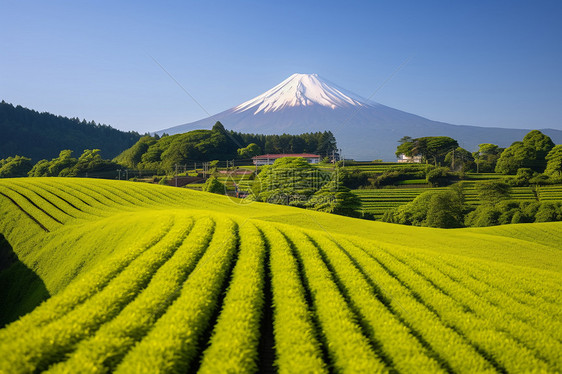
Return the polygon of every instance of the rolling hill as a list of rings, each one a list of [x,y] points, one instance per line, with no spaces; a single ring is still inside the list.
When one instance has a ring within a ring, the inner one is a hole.
[[[281,83],[260,95],[237,106],[201,120],[161,130],[155,133],[177,134],[196,129],[209,129],[219,120],[227,129],[245,133],[272,134],[297,134],[320,131],[331,131],[337,139],[338,146],[343,149],[344,157],[359,160],[367,160],[382,159],[386,161],[394,161],[398,140],[404,136],[410,136],[414,138],[428,136],[449,136],[457,140],[462,147],[472,152],[477,150],[480,143],[491,143],[506,147],[523,138],[530,130],[458,125],[435,121],[383,105],[361,97],[342,88],[315,74],[293,74]],[[554,129],[540,129],[543,133],[551,137],[556,144],[562,143],[562,131]]]
[[[0,179],[0,287],[2,294],[2,323],[8,323],[0,332],[0,372],[206,372],[332,372],[553,372],[562,371],[561,248],[562,223],[527,224],[479,229],[448,230],[392,225],[261,203],[247,203],[233,198],[177,188],[129,182],[55,178]]]

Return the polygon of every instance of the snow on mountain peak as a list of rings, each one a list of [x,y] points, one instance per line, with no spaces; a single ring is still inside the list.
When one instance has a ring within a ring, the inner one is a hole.
[[[350,93],[343,93],[341,89],[337,88],[332,84],[325,81],[316,74],[294,74],[276,86],[262,94],[234,108],[234,112],[252,111],[253,114],[273,112],[281,110],[290,107],[318,105],[328,107],[332,109],[356,106],[363,106],[367,105],[364,100]]]

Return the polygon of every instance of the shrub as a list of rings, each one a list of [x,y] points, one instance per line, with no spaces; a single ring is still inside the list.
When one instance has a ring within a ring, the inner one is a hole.
[[[448,190],[444,191],[428,191],[421,194],[411,202],[396,209],[385,212],[381,221],[392,223],[397,223],[409,225],[447,228],[462,227],[463,221],[463,212],[464,208],[462,194],[454,190]]]
[[[535,215],[535,222],[549,222],[557,220],[557,207],[555,203],[547,202],[543,202],[539,206]]]
[[[226,188],[224,184],[219,181],[214,176],[210,176],[205,183],[202,188],[203,191],[219,194],[225,194]]]
[[[475,210],[467,215],[465,222],[465,226],[481,227],[498,225],[501,212],[494,207],[489,205],[481,205]]]
[[[448,167],[440,167],[434,169],[430,171],[426,174],[426,178],[427,182],[432,184],[434,186],[443,186],[447,184],[448,178],[450,176]]]
[[[495,204],[502,200],[509,198],[511,187],[507,183],[500,181],[486,181],[476,185],[476,189],[478,193],[479,199],[485,203],[491,204]]]

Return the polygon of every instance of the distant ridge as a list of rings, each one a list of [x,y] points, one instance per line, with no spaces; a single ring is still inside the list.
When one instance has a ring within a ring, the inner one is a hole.
[[[69,118],[44,112],[42,113],[20,106],[14,106],[3,101],[0,104],[0,159],[16,155],[30,157],[34,163],[42,159],[51,159],[58,156],[59,152],[64,149],[70,149],[74,151],[74,155],[79,156],[86,149],[100,149],[103,158],[113,158],[125,149],[129,148],[140,138],[140,134],[133,132],[124,132],[106,125],[98,124],[93,121],[88,122],[74,118]]]
[[[344,157],[359,160],[383,159],[387,161],[395,160],[394,153],[399,139],[404,136],[418,137],[427,136],[449,136],[458,140],[460,145],[470,151],[475,151],[479,143],[493,143],[505,147],[516,141],[521,140],[531,129],[513,129],[456,125],[434,121],[373,102],[351,93],[320,77],[316,74],[293,74],[278,85],[258,96],[235,107],[201,120],[158,131],[156,133],[176,134],[195,129],[209,129],[219,120],[227,129],[246,133],[279,134],[286,133],[293,134],[329,130],[333,132]],[[557,144],[562,143],[562,130],[540,129]]]

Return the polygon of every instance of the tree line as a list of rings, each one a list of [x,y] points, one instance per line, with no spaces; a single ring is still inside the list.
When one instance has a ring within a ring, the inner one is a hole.
[[[48,113],[41,113],[21,106],[17,106],[1,101],[0,108],[0,158],[6,158],[18,154],[36,160],[55,158],[64,149],[69,149],[76,153],[81,152],[85,149],[102,149],[101,153],[103,157],[110,158],[115,157],[123,150],[133,145],[141,136],[136,132],[124,132],[103,124],[99,124],[93,121],[80,120],[76,118],[69,118]]]
[[[536,176],[543,173],[554,178],[562,176],[562,145],[555,145],[550,137],[537,130],[531,130],[521,141],[517,141],[505,149],[494,144],[486,143],[480,144],[478,150],[472,153],[458,145],[457,141],[449,137],[441,136],[414,138],[406,136],[400,139],[396,155],[403,154],[410,157],[421,156],[423,161],[434,164],[434,166],[446,166],[452,171],[494,172],[509,175],[516,175],[520,169],[528,170]]]
[[[211,130],[194,130],[186,133],[174,135],[153,136],[147,135],[141,137],[130,147],[111,160],[102,157],[102,152],[99,148],[85,149],[82,155],[77,158],[73,157],[74,151],[70,149],[64,149],[51,159],[45,158],[33,163],[31,158],[18,155],[0,160],[0,177],[49,176],[80,176],[93,175],[102,176],[110,172],[114,174],[117,169],[125,168],[164,174],[173,172],[176,165],[184,165],[189,162],[219,161],[249,159],[264,152],[277,153],[316,153],[323,156],[337,154],[336,141],[331,132],[308,133],[297,135],[264,135],[246,134],[227,131],[221,123],[217,122]]]
[[[19,156],[10,157],[0,160],[0,178],[13,177],[85,177],[90,176],[112,178],[120,165],[108,160],[102,158],[99,149],[87,149],[77,158],[72,156],[73,150],[62,150],[58,156],[50,160],[43,159],[33,165],[30,158]]]
[[[330,131],[295,135],[267,135],[245,134],[226,130],[221,123],[217,122],[211,130],[194,130],[183,134],[156,136],[143,136],[134,145],[117,156],[114,161],[128,168],[151,170],[161,170],[165,172],[171,172],[177,163],[182,165],[188,162],[199,162],[213,160],[249,159],[254,156],[264,153],[315,153],[325,157],[337,152],[336,139]]]

